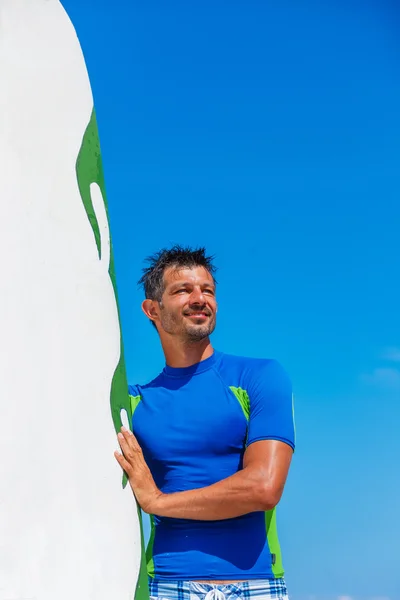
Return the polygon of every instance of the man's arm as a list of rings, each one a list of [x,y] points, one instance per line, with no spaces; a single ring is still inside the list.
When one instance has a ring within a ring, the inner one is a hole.
[[[168,494],[164,494],[157,488],[145,461],[139,445],[134,435],[124,429],[123,435],[119,434],[119,441],[123,454],[116,453],[116,458],[123,469],[127,472],[132,489],[139,504],[145,512],[166,517],[211,521],[233,518],[252,512],[269,510],[276,506],[281,497],[289,469],[293,451],[288,444],[275,440],[265,440],[254,442],[245,451],[243,469],[229,477],[207,487]]]
[[[168,494],[162,494],[156,499],[152,508],[156,515],[167,517],[202,520],[217,520],[233,518],[252,512],[270,510],[277,505],[281,497],[287,476],[293,452],[292,448],[283,442],[273,440],[257,441],[249,446],[245,451],[243,470],[239,471],[233,475],[210,486],[198,489]]]
[[[243,469],[229,477],[207,487],[168,494],[162,493],[157,487],[146,463],[141,449],[135,437],[131,432],[124,430],[118,435],[123,455],[116,453],[116,458],[129,477],[130,484],[138,502],[145,512],[166,517],[201,520],[217,520],[233,518],[252,512],[270,510],[279,502],[287,476],[295,443],[292,394],[292,387],[289,378],[277,361],[258,361],[249,369],[246,384],[249,402],[249,412],[247,446],[244,456]]]

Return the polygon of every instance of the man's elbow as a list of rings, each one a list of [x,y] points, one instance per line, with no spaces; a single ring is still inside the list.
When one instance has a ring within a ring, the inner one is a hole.
[[[260,510],[265,511],[271,510],[276,507],[280,500],[283,492],[283,488],[264,483],[259,483],[258,488],[257,499],[260,506]]]

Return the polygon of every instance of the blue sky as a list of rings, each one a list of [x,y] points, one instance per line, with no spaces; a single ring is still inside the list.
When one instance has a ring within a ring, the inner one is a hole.
[[[141,293],[136,284],[146,255],[167,244],[205,245],[218,264],[219,323],[213,339],[216,347],[226,352],[279,359],[292,376],[296,401],[297,451],[279,514],[280,535],[292,600],[321,600],[342,597],[400,600],[400,572],[398,568],[400,528],[399,510],[400,336],[399,232],[400,226],[400,74],[399,10],[389,1],[274,2],[205,0],[201,3],[177,1],[121,2],[64,0],[64,4],[77,29],[87,61],[98,114],[112,229],[129,381],[145,382],[164,366],[157,336],[140,312]]]

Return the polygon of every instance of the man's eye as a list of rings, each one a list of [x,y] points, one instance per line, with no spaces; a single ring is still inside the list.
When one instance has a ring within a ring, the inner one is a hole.
[[[187,290],[183,288],[181,289],[180,289],[175,292],[176,294],[185,293],[186,291]]]
[[[214,290],[210,289],[206,289],[205,288],[204,293],[212,295],[214,295]]]

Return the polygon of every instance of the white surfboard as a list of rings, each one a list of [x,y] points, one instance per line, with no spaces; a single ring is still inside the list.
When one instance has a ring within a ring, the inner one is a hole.
[[[130,600],[148,597],[146,584],[137,589],[141,557],[140,526],[135,502],[129,486],[123,489],[121,471],[112,453],[117,447],[114,425],[118,427],[121,407],[129,410],[118,315],[112,277],[112,259],[96,124],[91,90],[80,46],[72,25],[58,0],[0,0],[0,245],[1,267],[0,323],[0,600]]]

